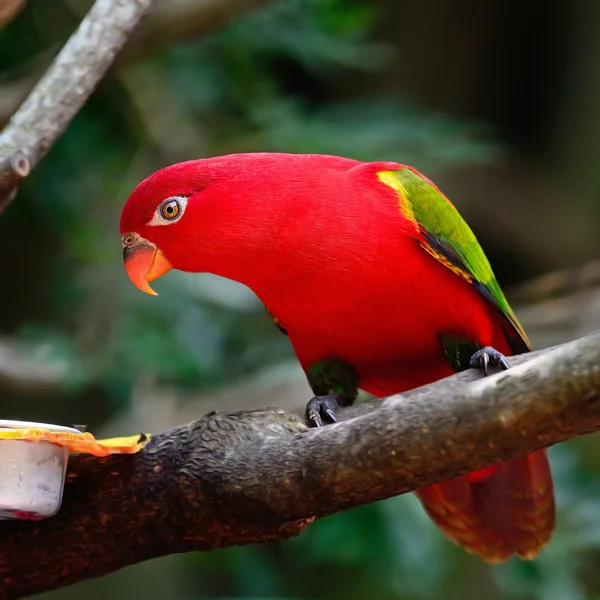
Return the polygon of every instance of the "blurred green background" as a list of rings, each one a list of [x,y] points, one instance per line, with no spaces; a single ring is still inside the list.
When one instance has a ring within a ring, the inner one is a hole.
[[[63,423],[86,423],[97,436],[161,429],[190,420],[216,407],[231,409],[273,405],[301,411],[310,393],[288,344],[249,289],[215,277],[172,273],[155,284],[160,297],[147,297],[132,286],[122,269],[118,221],[123,202],[136,184],[159,167],[182,160],[232,152],[260,150],[338,154],[366,160],[394,160],[413,164],[435,180],[470,221],[536,347],[562,342],[600,328],[599,267],[591,261],[600,254],[600,4],[591,0],[549,0],[542,6],[516,0],[282,0],[245,2],[258,8],[240,15],[222,8],[243,3],[218,0],[220,18],[207,22],[209,0],[161,1],[67,131],[21,188],[15,201],[0,219],[0,255],[4,256],[0,300],[0,394],[3,417]],[[491,569],[450,544],[431,524],[411,494],[320,520],[298,538],[281,543],[167,557],[43,596],[46,600],[143,598],[147,600],[242,599],[418,600],[423,599],[600,600],[600,469],[598,437],[592,436],[551,449],[559,511],[555,540],[535,563],[515,561]],[[0,120],[4,125],[92,4],[81,0],[29,0],[0,31]],[[534,277],[586,264],[586,269],[555,274],[524,287]]]

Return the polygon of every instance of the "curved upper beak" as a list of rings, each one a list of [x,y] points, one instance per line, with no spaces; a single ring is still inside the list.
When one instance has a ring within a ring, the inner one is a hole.
[[[173,268],[162,252],[152,243],[141,237],[131,234],[127,234],[122,238],[128,242],[123,242],[123,258],[125,269],[131,281],[137,288],[146,293],[152,295],[159,295],[150,287],[149,282],[153,281]]]

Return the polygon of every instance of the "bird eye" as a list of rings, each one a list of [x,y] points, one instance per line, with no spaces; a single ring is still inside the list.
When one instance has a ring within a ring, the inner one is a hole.
[[[188,201],[188,197],[184,195],[180,195],[176,196],[170,196],[161,202],[157,207],[152,217],[146,225],[153,226],[165,226],[177,222],[181,219],[186,209]]]
[[[178,201],[174,199],[171,199],[162,204],[160,209],[160,213],[163,218],[167,220],[172,220],[178,217],[181,211],[181,207]]]

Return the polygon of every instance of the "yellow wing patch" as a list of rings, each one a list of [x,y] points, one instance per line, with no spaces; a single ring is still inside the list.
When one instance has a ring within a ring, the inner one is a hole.
[[[424,176],[413,169],[405,166],[398,166],[398,170],[388,170],[376,172],[379,181],[397,192],[399,208],[408,221],[414,224],[417,239],[423,249],[441,263],[474,287],[503,314],[513,330],[513,336],[518,338],[513,351],[531,350],[531,345],[527,336],[499,286],[488,260],[475,236],[456,208],[436,186]]]
[[[381,171],[377,173],[378,179],[384,184],[398,192],[399,205],[402,211],[408,219],[414,223],[417,231],[419,228],[413,207],[407,200],[408,194],[403,182],[391,171]]]

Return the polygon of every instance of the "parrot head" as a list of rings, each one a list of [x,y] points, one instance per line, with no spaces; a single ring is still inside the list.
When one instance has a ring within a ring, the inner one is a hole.
[[[253,240],[257,239],[259,230],[256,219],[260,219],[260,209],[250,207],[261,194],[255,192],[260,180],[257,176],[258,160],[249,161],[242,156],[231,155],[174,164],[159,170],[145,179],[133,190],[122,210],[120,228],[125,270],[135,286],[148,294],[157,295],[149,284],[172,269],[191,272],[214,272],[218,274],[239,276],[240,265],[244,265],[244,253],[251,253]],[[232,273],[228,265],[234,265],[238,270]]]
[[[194,220],[194,208],[197,204],[196,200],[204,186],[198,177],[198,170],[189,164],[181,163],[158,171],[140,183],[133,191],[126,202],[121,215],[120,227],[125,269],[134,286],[151,295],[157,294],[148,284],[177,266],[179,254],[176,241],[184,242],[187,231],[186,223]]]
[[[220,156],[177,163],[158,170],[140,183],[131,193],[122,210],[120,228],[124,264],[127,274],[135,286],[148,294],[156,295],[149,283],[173,269],[190,272],[209,272],[238,281],[254,289],[269,284],[268,277],[286,276],[287,270],[281,268],[282,256],[272,249],[281,246],[283,233],[289,246],[307,246],[307,236],[311,228],[289,227],[291,221],[299,223],[307,211],[309,200],[316,204],[319,199],[339,195],[342,175],[359,163],[355,160],[317,155],[297,155],[278,153],[244,153]],[[318,210],[325,211],[327,204],[323,202]]]

